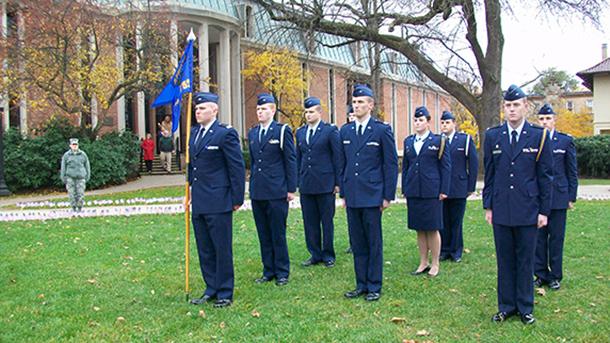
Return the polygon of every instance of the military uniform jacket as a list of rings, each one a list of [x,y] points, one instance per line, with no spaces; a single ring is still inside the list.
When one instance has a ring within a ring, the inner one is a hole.
[[[250,192],[250,197],[254,200],[270,200],[286,198],[288,192],[295,192],[297,183],[296,160],[296,156],[293,136],[289,125],[284,131],[284,138],[280,139],[283,124],[272,121],[265,135],[259,144],[259,136],[260,124],[253,128],[248,133],[248,139],[251,161]],[[283,140],[283,148],[280,146]]]
[[[309,128],[308,125],[303,126],[297,130],[296,135],[297,146],[296,155],[299,191],[303,194],[321,194],[333,192],[335,186],[340,186],[339,176],[343,158],[340,141],[338,127],[321,121],[318,125],[315,133],[310,139],[309,145],[306,139]]]
[[[451,144],[447,138],[447,149],[450,153],[452,169],[450,187],[448,198],[466,198],[468,194],[475,191],[478,171],[478,159],[476,147],[474,142],[470,136],[464,133],[455,132]],[[468,152],[466,155],[466,146],[468,146]]]
[[[572,137],[561,132],[555,131],[553,137],[549,142],[552,149],[553,161],[553,178],[552,209],[564,209],[568,208],[568,203],[576,201],[578,182],[576,152],[574,142]]]
[[[537,224],[537,214],[549,215],[551,206],[552,182],[552,152],[548,137],[548,133],[538,161],[536,161],[544,131],[539,126],[533,126],[526,121],[524,125],[514,151],[512,151],[507,123],[487,130],[485,137],[484,150],[485,184],[483,191],[483,208],[493,210],[493,223],[508,226],[525,226]]]
[[[360,208],[381,206],[384,199],[390,201],[395,199],[398,168],[397,154],[391,126],[371,117],[361,137],[357,135],[355,122],[349,123],[343,126],[340,131],[341,144],[344,157],[344,165],[341,174],[340,196],[345,198],[347,207]]]
[[[411,135],[405,138],[404,142],[402,172],[402,192],[407,197],[430,198],[438,198],[440,193],[448,194],[450,188],[451,172],[451,160],[448,147],[446,145],[439,160],[439,154],[441,151],[441,136],[430,133],[425,140],[418,156],[414,147],[415,135]]]
[[[199,126],[194,127],[191,131],[189,146],[190,160],[188,171],[188,175],[192,196],[192,213],[197,214],[207,214],[222,213],[231,211],[233,206],[240,205],[244,203],[245,177],[245,170],[239,137],[235,129],[220,123],[216,120],[201,139],[195,145],[195,139],[199,131]]]

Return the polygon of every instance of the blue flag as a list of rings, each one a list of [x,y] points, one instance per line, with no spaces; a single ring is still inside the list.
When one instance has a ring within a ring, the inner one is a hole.
[[[193,45],[194,39],[189,38],[187,46],[182,56],[172,77],[168,83],[152,104],[152,108],[170,104],[172,104],[172,133],[176,131],[180,123],[181,103],[183,94],[192,92],[193,66]]]

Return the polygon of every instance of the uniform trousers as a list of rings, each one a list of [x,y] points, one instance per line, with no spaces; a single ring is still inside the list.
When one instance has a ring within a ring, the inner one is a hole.
[[[441,256],[446,256],[455,259],[461,258],[463,250],[463,221],[466,205],[466,198],[448,198],[443,201],[443,222],[444,220],[443,230],[440,231],[442,244],[441,249]]]
[[[535,275],[543,281],[548,282],[555,280],[561,281],[563,276],[562,271],[562,266],[563,250],[566,226],[566,209],[553,209],[548,218],[548,225],[538,231],[536,250]]]
[[[252,200],[252,208],[259,239],[263,268],[263,276],[270,278],[288,278],[290,270],[290,264],[286,236],[286,223],[288,212],[288,202],[286,198],[281,199],[267,200]]]
[[[510,313],[517,311],[522,314],[532,314],[534,304],[533,271],[537,229],[536,225],[524,226],[505,226],[494,223],[493,226],[497,263],[497,270],[498,278],[497,283],[498,305],[499,311]]]
[[[206,289],[204,294],[221,299],[233,299],[234,275],[232,245],[232,211],[214,214],[199,214],[193,213],[192,218],[196,239],[201,272],[206,285]]]
[[[311,255],[313,262],[328,261],[335,261],[334,240],[334,225],[333,221],[335,212],[335,193],[325,193],[323,194],[301,194],[300,199],[303,217],[305,238],[307,248]]]
[[[350,243],[354,258],[354,266],[356,278],[356,288],[361,290],[380,293],[382,285],[383,252],[382,231],[382,223],[381,221],[382,213],[379,207],[359,208],[347,207],[347,212]]]

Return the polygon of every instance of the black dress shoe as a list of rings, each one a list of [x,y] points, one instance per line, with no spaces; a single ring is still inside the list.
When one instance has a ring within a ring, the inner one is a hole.
[[[330,268],[335,266],[335,261],[333,260],[329,260],[324,262],[325,267]]]
[[[289,280],[287,277],[282,277],[276,280],[276,285],[279,286],[283,286],[287,284],[288,284]]]
[[[440,255],[439,260],[442,261],[449,260],[450,258],[450,256],[448,255]]]
[[[352,254],[352,250],[351,247],[348,247],[345,251],[345,253],[350,254]]]
[[[554,280],[549,283],[549,288],[552,290],[559,290],[561,286],[559,280]]]
[[[190,300],[190,304],[196,305],[200,305],[204,303],[212,301],[214,298],[215,300],[215,296],[212,296],[204,294],[202,297],[193,299]]]
[[[416,270],[410,273],[411,275],[416,276],[421,275],[428,272],[430,270],[430,266],[427,266],[427,267],[420,271]]]
[[[370,292],[365,296],[365,300],[368,301],[377,301],[379,300],[381,295],[377,292]]]
[[[453,262],[457,263],[461,263],[462,261],[461,257],[457,257],[459,258],[455,258],[454,257]]]
[[[349,299],[351,299],[359,297],[367,293],[365,290],[359,289],[354,289],[356,290],[349,291],[344,294],[345,297]]]
[[[534,287],[541,287],[546,284],[548,283],[542,279],[538,277],[534,280]]]
[[[214,303],[213,307],[216,308],[222,308],[230,306],[232,304],[232,300],[228,299],[219,299]]]
[[[316,261],[311,258],[308,259],[301,263],[301,266],[306,267],[312,266],[317,264],[321,262],[322,261]]]
[[[533,324],[536,320],[533,315],[534,314],[521,314],[521,320],[523,324],[528,325]]]
[[[501,312],[498,312],[492,316],[492,321],[495,322],[503,322],[512,316],[516,314],[516,312],[505,312],[499,311]]]
[[[255,279],[255,283],[260,283],[258,284],[269,282],[273,280],[273,277],[262,276],[262,277]]]

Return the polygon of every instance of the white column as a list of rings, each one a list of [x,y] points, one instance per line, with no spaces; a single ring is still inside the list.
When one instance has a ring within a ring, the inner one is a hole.
[[[137,123],[138,131],[137,133],[140,138],[144,138],[146,133],[145,120],[145,96],[144,92],[137,92]],[[140,50],[142,46],[142,40],[141,25],[138,23],[136,27],[136,50]],[[140,60],[138,54],[136,57],[136,64],[138,71],[140,67]]]
[[[123,39],[122,35],[118,33],[117,37],[116,58],[117,64],[117,68],[119,73],[119,77],[118,82],[120,83],[124,81],[124,60]],[[117,119],[117,128],[119,132],[123,132],[126,126],[125,119],[125,98],[126,97],[122,96],[117,99],[116,113]]]
[[[207,22],[202,22],[199,28],[199,32],[198,36],[199,42],[198,58],[199,62],[199,91],[209,91],[209,76],[210,72],[209,63],[209,26]]]
[[[20,101],[20,124],[21,132],[24,136],[28,134],[27,119],[27,91],[25,91],[21,94]],[[24,40],[25,34],[25,24],[24,17],[21,11],[18,14],[18,32],[19,44],[22,45]],[[24,67],[23,62],[20,62],[19,68],[21,73],[24,73]]]
[[[243,133],[244,121],[242,114],[241,74],[240,43],[240,39],[239,35],[234,33],[231,38],[231,86],[232,102],[231,106],[233,113],[233,123],[230,123],[235,126],[237,131],[240,135]]]
[[[10,122],[9,103],[9,97],[8,92],[4,92],[4,93],[0,95],[0,105],[3,109],[3,115],[2,122],[6,131],[9,129]],[[6,1],[2,1],[1,8],[2,15],[1,22],[1,28],[2,40],[5,41],[8,35],[8,27],[6,5]],[[7,70],[8,66],[7,58],[3,58],[2,65],[3,70]]]
[[[230,59],[231,61],[230,46],[230,31],[226,29],[220,32],[220,51],[218,63],[217,62],[219,73],[219,85],[220,107],[219,112],[223,122],[230,124],[232,123],[231,101],[231,66]]]

